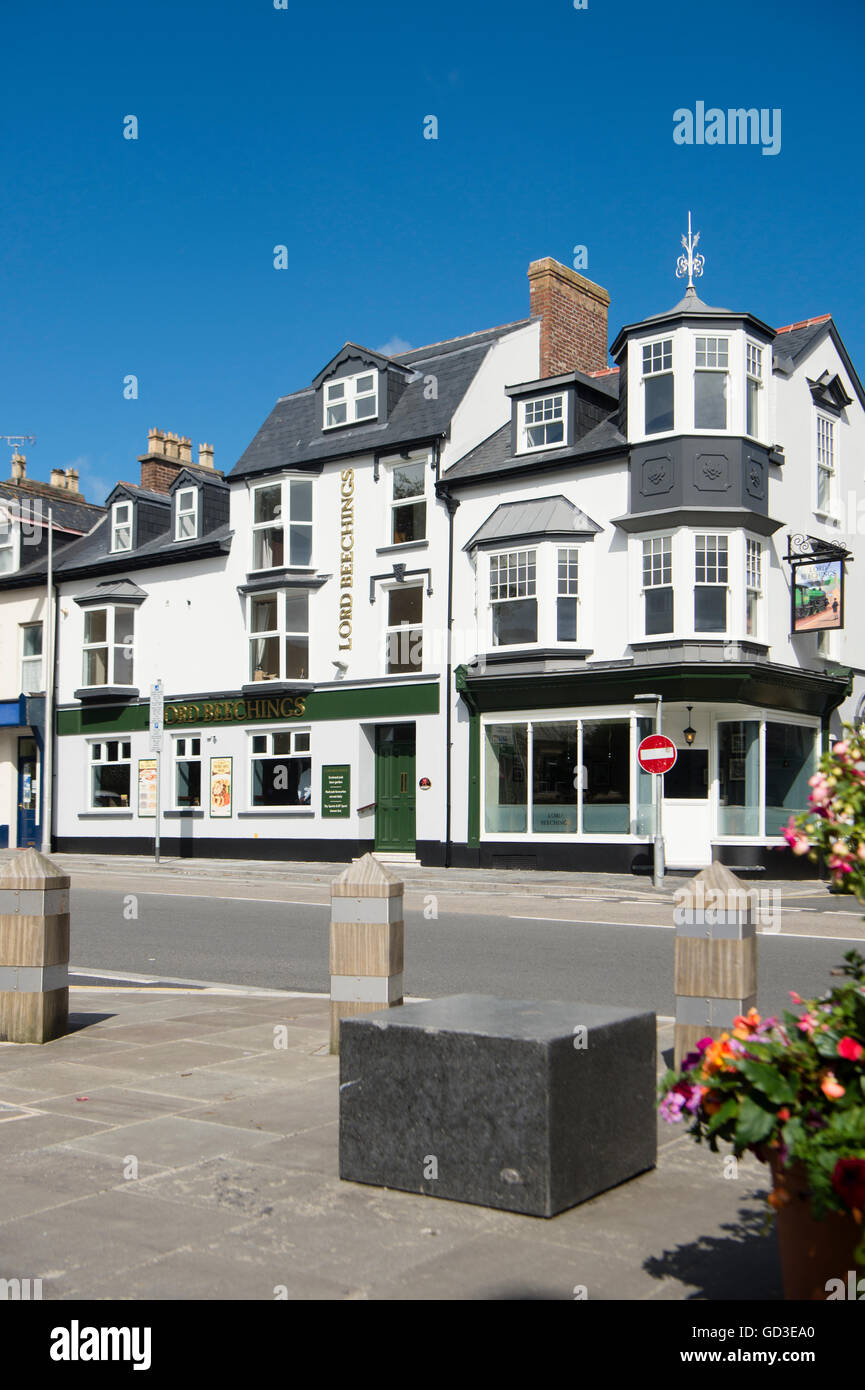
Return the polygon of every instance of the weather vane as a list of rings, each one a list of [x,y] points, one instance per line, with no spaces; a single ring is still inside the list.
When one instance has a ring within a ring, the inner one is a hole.
[[[688,237],[682,236],[682,244],[687,254],[678,257],[676,275],[678,279],[688,275],[688,289],[694,289],[693,278],[703,275],[704,259],[703,254],[694,254],[700,238],[699,232],[692,236],[691,225],[691,214],[689,210],[688,217]]]

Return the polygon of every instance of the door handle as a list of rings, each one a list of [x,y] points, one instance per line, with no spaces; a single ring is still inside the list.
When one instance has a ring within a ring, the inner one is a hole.
[[[408,775],[405,771],[400,774],[400,792],[403,793],[408,791]]]

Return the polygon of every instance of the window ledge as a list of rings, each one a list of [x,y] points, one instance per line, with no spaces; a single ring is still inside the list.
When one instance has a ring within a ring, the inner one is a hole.
[[[427,549],[429,545],[429,539],[423,539],[412,541],[389,544],[376,549],[376,554],[381,555],[393,552]]]
[[[840,527],[842,523],[840,518],[828,512],[815,508],[814,512],[814,516],[824,523],[836,527]]]
[[[260,808],[250,811],[241,811],[237,813],[238,818],[301,818],[314,819],[317,813],[313,810],[305,808],[291,808],[287,809],[277,808]]]
[[[200,808],[182,808],[178,809],[167,809],[162,812],[162,816],[167,819],[200,819],[204,818],[205,814],[204,810]]]
[[[140,693],[138,687],[109,685],[108,686],[84,687],[74,690],[73,695],[74,700],[85,701],[108,698],[130,701],[137,700]]]
[[[77,813],[78,819],[101,819],[99,818],[133,819],[134,813],[131,808],[105,808],[101,809]]]
[[[278,680],[262,680],[241,686],[241,692],[244,696],[260,694],[265,695],[283,695],[297,693],[305,694],[312,692],[315,688],[314,683],[303,680],[288,681]]]

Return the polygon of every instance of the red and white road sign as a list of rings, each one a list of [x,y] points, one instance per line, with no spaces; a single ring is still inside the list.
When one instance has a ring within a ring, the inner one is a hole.
[[[639,745],[637,752],[639,764],[644,771],[654,774],[663,774],[672,769],[677,759],[677,750],[671,739],[664,735],[652,734],[643,739]]]

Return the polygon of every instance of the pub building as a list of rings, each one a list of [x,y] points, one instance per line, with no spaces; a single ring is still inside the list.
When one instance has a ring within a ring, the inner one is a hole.
[[[865,443],[863,390],[830,316],[775,329],[751,313],[707,307],[693,287],[703,268],[689,235],[679,267],[688,288],[673,309],[621,329],[608,354],[607,291],[550,258],[531,264],[528,318],[393,356],[347,342],[308,385],[280,399],[226,478],[216,471],[207,445],[192,462],[190,440],[152,430],[138,485],[119,483],[107,500],[106,519],[59,558],[56,848],[144,854],[154,846],[157,768],[164,854],[342,861],[371,849],[395,862],[649,871],[652,858],[652,777],[637,770],[636,747],[658,718],[679,753],[663,784],[667,865],[688,870],[719,859],[744,872],[811,873],[811,866],[775,850],[788,817],[804,807],[817,753],[858,703],[865,642],[846,621],[844,582],[859,543],[845,512]],[[165,698],[162,748],[151,746],[150,686],[159,680]]]

